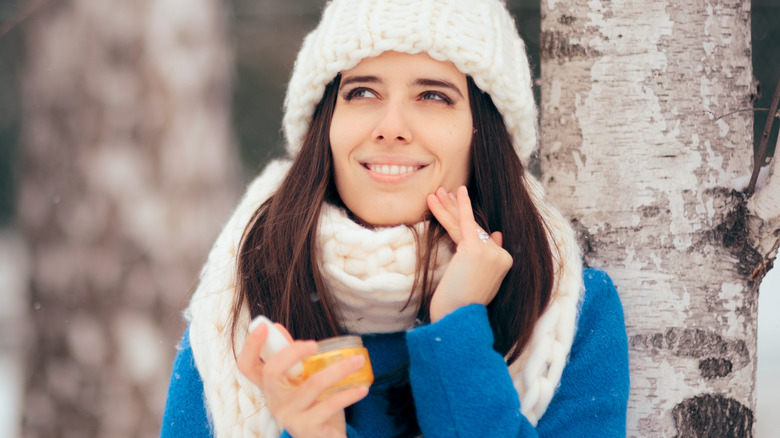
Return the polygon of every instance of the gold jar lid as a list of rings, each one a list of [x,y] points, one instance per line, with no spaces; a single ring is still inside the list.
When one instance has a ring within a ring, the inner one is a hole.
[[[363,347],[362,339],[360,336],[352,335],[343,335],[345,336],[340,336],[323,339],[317,342],[318,347],[317,352],[318,353],[335,350],[340,348]]]

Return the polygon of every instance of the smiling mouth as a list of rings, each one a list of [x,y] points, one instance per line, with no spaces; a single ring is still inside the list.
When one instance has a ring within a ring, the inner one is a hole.
[[[377,164],[363,164],[366,168],[373,172],[384,175],[400,175],[409,174],[414,172],[424,167],[425,166],[419,165],[399,165]]]

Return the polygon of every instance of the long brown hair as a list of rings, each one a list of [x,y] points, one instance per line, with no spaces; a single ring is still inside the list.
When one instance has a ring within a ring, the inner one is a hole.
[[[333,180],[333,169],[329,138],[330,124],[335,106],[340,80],[338,75],[327,87],[315,111],[309,130],[290,170],[276,193],[260,206],[246,228],[241,242],[238,263],[238,290],[234,305],[233,332],[236,327],[237,316],[245,305],[253,317],[261,313],[286,326],[295,339],[321,339],[343,333],[341,318],[320,271],[316,239],[321,206],[325,202],[341,205]],[[502,231],[505,250],[510,252],[514,261],[495,298],[488,306],[489,320],[495,336],[494,348],[511,362],[517,359],[530,338],[534,325],[549,302],[553,285],[553,260],[544,223],[523,182],[525,170],[513,148],[510,134],[489,95],[481,91],[468,76],[468,88],[475,134],[472,141],[469,191],[477,220],[487,231]],[[436,246],[447,237],[443,227],[431,216],[429,229],[418,238],[417,276],[409,304],[418,306],[418,319],[429,321],[428,309],[433,290],[431,270],[435,263]]]

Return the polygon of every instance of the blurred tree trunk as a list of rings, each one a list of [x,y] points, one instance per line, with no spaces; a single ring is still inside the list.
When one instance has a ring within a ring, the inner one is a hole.
[[[628,436],[659,437],[749,437],[754,432],[757,294],[760,282],[777,253],[779,221],[758,219],[746,206],[746,197],[734,188],[736,178],[750,174],[753,166],[752,112],[733,112],[752,108],[753,95],[750,36],[750,2],[746,0],[671,2],[605,0],[573,3],[553,0],[542,2],[542,173],[547,191],[579,229],[589,265],[605,269],[613,278],[623,300],[629,339],[631,371]]]
[[[23,70],[22,161],[19,201],[19,221],[31,249],[31,332],[23,433],[25,437],[145,437],[158,435],[174,346],[184,329],[181,314],[211,243],[236,199],[240,171],[232,139],[229,116],[232,57],[228,40],[226,3],[213,0],[153,0],[119,1],[61,0],[51,2],[25,23],[25,65]]]

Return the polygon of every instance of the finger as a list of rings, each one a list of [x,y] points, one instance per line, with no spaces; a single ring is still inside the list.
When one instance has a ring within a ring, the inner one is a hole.
[[[457,199],[454,193],[447,190],[443,187],[439,187],[435,192],[436,196],[442,203],[453,215],[457,215],[458,212],[457,207]]]
[[[286,328],[286,327],[279,323],[274,323],[274,327],[275,325],[285,337],[286,339],[292,343],[294,339]]]
[[[457,198],[455,193],[447,191],[442,188],[442,189],[447,196],[452,202],[452,205],[457,205]]]
[[[440,187],[436,192],[436,196],[447,210],[450,215],[455,221],[454,225],[458,225],[459,211],[457,199],[454,193],[447,190],[443,187]]]
[[[316,402],[323,392],[336,384],[341,380],[358,371],[365,364],[365,357],[361,355],[355,355],[340,360],[309,376],[301,386],[302,391],[296,399],[295,403],[301,409],[306,409]]]
[[[478,239],[477,232],[478,226],[475,221],[471,203],[466,186],[460,186],[457,190],[457,195],[459,219],[459,224],[461,232],[465,239],[471,239],[473,238]]]
[[[263,363],[260,357],[260,352],[266,341],[268,333],[268,328],[261,323],[255,330],[248,335],[240,353],[237,363],[239,370],[243,374],[258,386],[262,386],[263,381],[262,377],[263,373]]]
[[[491,238],[499,247],[503,247],[503,236],[501,232],[497,231],[492,233],[491,234]]]
[[[444,228],[450,236],[451,239],[457,244],[461,239],[460,229],[459,228],[457,218],[452,215],[444,204],[442,204],[439,198],[434,194],[429,194],[427,197],[428,208],[437,220]]]
[[[458,217],[458,207],[456,202],[451,198],[452,194],[448,192],[444,188],[440,187],[434,194],[430,194],[427,198],[428,207],[439,222],[445,229],[451,238],[456,244],[460,242],[462,238]]]
[[[250,332],[246,339],[244,348],[250,348],[255,349],[259,352],[266,341],[268,334],[268,327],[263,324],[259,324],[252,332]]]
[[[317,349],[317,345],[315,341],[294,341],[293,343],[279,351],[265,366],[263,375],[267,378],[271,378],[277,381],[285,381],[282,376],[286,376],[289,369],[293,367],[296,363],[300,362],[305,358],[315,353]]]
[[[316,403],[308,412],[309,416],[313,422],[323,423],[341,411],[366,397],[369,391],[369,387],[365,385],[361,385],[342,390],[332,394],[320,402]]]

